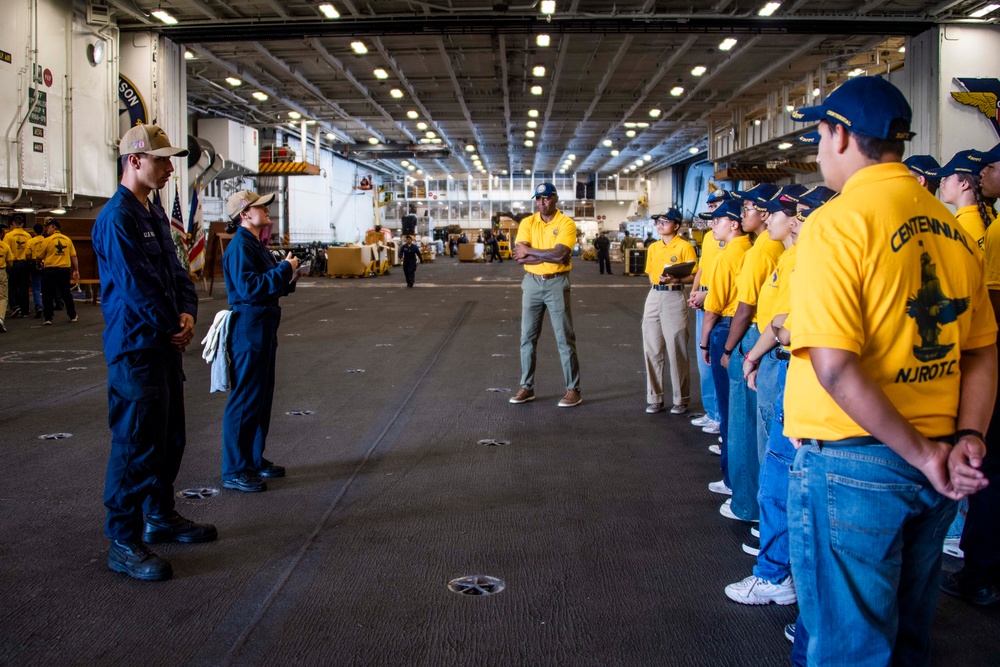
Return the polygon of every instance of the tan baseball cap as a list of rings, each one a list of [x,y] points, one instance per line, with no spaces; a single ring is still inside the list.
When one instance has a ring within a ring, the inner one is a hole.
[[[251,191],[242,190],[235,193],[229,197],[226,203],[226,214],[229,219],[237,218],[242,212],[253,206],[267,206],[272,202],[275,196],[273,193],[263,196],[261,196]]]
[[[159,157],[188,156],[189,150],[177,147],[172,147],[166,134],[159,126],[139,124],[129,129],[122,137],[119,146],[119,155],[140,154],[146,154]]]

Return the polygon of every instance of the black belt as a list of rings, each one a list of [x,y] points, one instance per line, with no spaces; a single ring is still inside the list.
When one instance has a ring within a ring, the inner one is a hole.
[[[779,348],[774,348],[774,354],[776,359],[784,361],[789,361],[791,357],[790,353]]]
[[[652,284],[651,288],[656,291],[683,291],[684,287],[681,285],[664,285]]]
[[[541,274],[530,274],[534,276],[534,277],[544,281],[552,279],[557,277],[561,275],[566,272],[559,272],[561,273]]]

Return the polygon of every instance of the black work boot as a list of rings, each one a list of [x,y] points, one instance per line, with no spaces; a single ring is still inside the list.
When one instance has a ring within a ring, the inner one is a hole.
[[[223,487],[244,492],[261,492],[266,491],[267,486],[263,479],[259,475],[247,473],[241,473],[232,478],[223,480]]]
[[[131,577],[145,581],[160,581],[170,579],[172,575],[172,568],[169,562],[161,558],[152,552],[139,540],[113,540],[108,550],[108,565],[111,570],[126,574]]]
[[[145,519],[145,527],[142,540],[147,544],[170,542],[197,543],[213,541],[217,538],[217,532],[214,525],[196,523],[185,518],[174,511],[168,514],[158,515],[147,515]]]
[[[286,469],[282,466],[276,464],[266,459],[262,459],[263,465],[258,470],[258,476],[265,478],[277,478],[284,477],[286,473]]]

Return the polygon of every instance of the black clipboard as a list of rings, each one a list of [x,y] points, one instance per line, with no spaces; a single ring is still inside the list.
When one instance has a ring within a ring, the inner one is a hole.
[[[664,267],[662,274],[664,276],[674,277],[679,279],[687,277],[691,275],[696,265],[696,262],[690,261]]]

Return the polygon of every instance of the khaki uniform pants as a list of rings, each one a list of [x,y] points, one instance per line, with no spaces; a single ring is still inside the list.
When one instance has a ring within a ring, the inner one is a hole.
[[[673,405],[687,405],[690,398],[690,375],[688,349],[689,341],[688,325],[689,311],[684,290],[672,291],[658,291],[650,289],[645,305],[642,321],[643,346],[646,370],[648,403],[659,403],[664,401],[665,364],[669,363]]]

